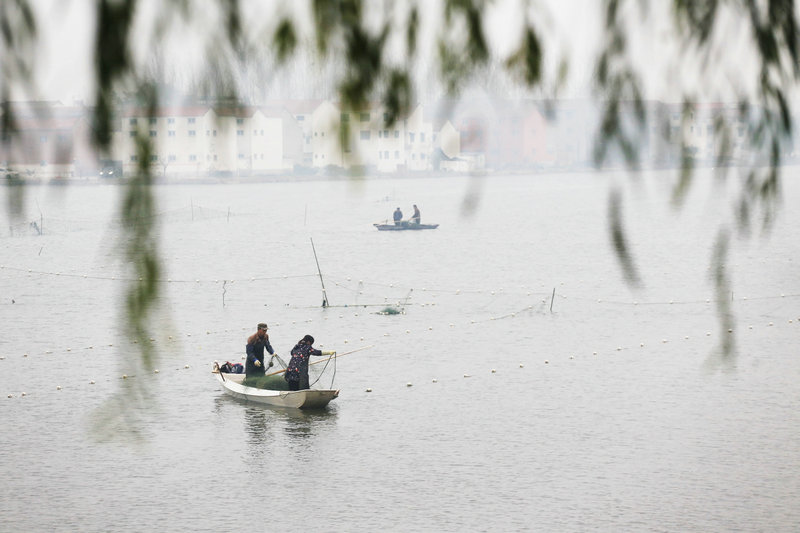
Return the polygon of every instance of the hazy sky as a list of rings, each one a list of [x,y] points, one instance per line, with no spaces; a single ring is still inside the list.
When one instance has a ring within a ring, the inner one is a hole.
[[[631,14],[629,54],[638,67],[646,98],[677,101],[687,86],[701,99],[715,99],[720,86],[731,95],[738,89],[749,90],[746,65],[752,56],[752,45],[742,27],[744,18],[719,16],[718,34],[721,45],[704,57],[698,57],[677,46],[668,2],[652,2],[655,6],[632,1],[623,4]],[[570,75],[566,89],[558,94],[565,97],[586,97],[591,95],[593,64],[601,50],[600,39],[603,23],[600,0],[498,0],[488,12],[483,25],[498,62],[510,54],[521,29],[526,5],[545,46],[547,67],[552,72],[562,56],[570,60]],[[63,100],[66,104],[76,99],[91,102],[94,25],[94,0],[31,0],[37,10],[40,45],[37,57],[37,86],[42,98]],[[214,0],[189,0],[194,21],[188,29],[176,21],[160,46],[153,46],[153,25],[165,17],[155,15],[165,5],[157,0],[140,0],[136,26],[137,62],[146,67],[157,62],[175,77],[184,80],[201,77],[208,47],[218,41],[220,26]],[[331,68],[307,57],[298,65],[276,77],[268,62],[258,75],[248,72],[243,76],[252,87],[266,86],[265,95],[274,95],[283,87],[290,94],[330,91]],[[290,10],[304,32],[310,32],[309,2],[293,2],[251,0],[243,2],[248,36],[252,42],[266,43],[279,14]],[[441,1],[419,2],[422,13],[421,50],[436,50],[431,37],[442,24]],[[366,3],[371,19],[380,19],[385,12],[401,13],[404,3],[377,0]],[[431,58],[417,62],[423,68],[418,77],[430,86],[436,77]],[[646,23],[639,8],[648,5]],[[541,92],[546,97],[552,83],[546,83]],[[331,95],[315,94],[318,98]]]
[[[42,98],[62,100],[66,103],[76,100],[90,101],[92,92],[93,42],[95,31],[93,0],[31,0],[38,14],[40,44],[36,60],[36,84]],[[554,58],[569,54],[573,63],[571,90],[578,93],[586,93],[589,86],[588,64],[594,56],[599,25],[596,9],[598,0],[563,0],[537,4],[547,8],[535,10],[539,29]],[[215,31],[214,0],[194,0],[189,3],[199,20],[191,32],[177,26],[164,46],[155,49],[151,48],[155,6],[163,5],[158,0],[141,0],[136,28],[140,48],[137,53],[140,62],[147,63],[155,53],[172,64],[201,66],[204,61],[206,38]],[[510,52],[520,29],[522,2],[518,0],[504,0],[497,3],[485,21],[487,36],[498,57],[506,57]],[[242,3],[247,13],[245,21],[259,21],[248,25],[251,32],[269,31],[271,21],[276,20],[275,11],[283,2],[254,0]],[[441,3],[427,1],[420,4],[422,11],[423,50],[434,50],[430,35],[441,22]],[[296,14],[296,20],[307,25],[309,21],[307,3],[287,3]],[[394,6],[392,2],[367,2],[372,6]]]

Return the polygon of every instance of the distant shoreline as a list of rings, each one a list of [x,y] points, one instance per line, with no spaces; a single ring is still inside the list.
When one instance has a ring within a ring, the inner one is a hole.
[[[544,176],[594,172],[600,174],[612,172],[652,172],[681,171],[680,167],[647,167],[634,170],[624,166],[598,169],[587,166],[568,168],[512,170],[495,171],[489,170],[470,172],[455,172],[451,171],[439,172],[377,173],[359,175],[346,173],[326,174],[319,173],[299,174],[266,174],[250,176],[202,176],[192,177],[182,176],[154,177],[153,185],[215,185],[302,182],[322,182],[401,179],[418,179],[464,177]],[[0,180],[3,186],[69,186],[92,185],[123,185],[129,182],[129,178],[104,178],[96,176],[87,177],[53,178],[21,177],[10,179],[11,173],[7,173]],[[777,168],[789,168],[798,166],[799,161],[785,161]],[[697,165],[692,168],[696,171],[716,169],[713,165]],[[732,169],[751,168],[731,165],[723,168]]]

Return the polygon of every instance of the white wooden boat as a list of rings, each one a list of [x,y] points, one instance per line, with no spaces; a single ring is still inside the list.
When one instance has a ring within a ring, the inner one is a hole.
[[[262,389],[244,386],[242,382],[245,378],[245,374],[233,374],[220,372],[216,362],[213,371],[222,385],[226,393],[234,397],[248,401],[278,407],[305,409],[323,408],[339,395],[339,390],[329,389],[308,389],[296,391],[283,391]]]

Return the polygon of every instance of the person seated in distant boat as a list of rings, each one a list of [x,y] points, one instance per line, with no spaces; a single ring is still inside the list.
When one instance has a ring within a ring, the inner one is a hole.
[[[421,216],[420,211],[417,206],[415,203],[413,206],[414,213],[410,219],[409,223],[415,225],[419,225],[421,222]]]
[[[334,351],[321,351],[313,348],[314,338],[310,335],[305,335],[295,346],[291,351],[291,358],[288,364],[283,378],[288,382],[290,391],[295,391],[310,388],[309,381],[308,370],[309,360],[310,356],[335,355]]]
[[[245,373],[248,378],[264,376],[266,368],[274,366],[271,358],[265,367],[264,354],[265,350],[274,357],[276,355],[269,341],[269,337],[267,333],[268,327],[266,323],[259,323],[257,326],[257,332],[247,339],[246,350],[246,358]]]
[[[394,224],[397,225],[401,225],[403,217],[403,214],[399,207],[397,207],[393,215]]]

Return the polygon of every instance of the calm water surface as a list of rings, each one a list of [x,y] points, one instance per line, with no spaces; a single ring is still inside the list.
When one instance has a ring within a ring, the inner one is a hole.
[[[735,331],[720,330],[709,266],[713,241],[722,224],[732,226],[734,194],[701,178],[683,211],[668,206],[669,175],[649,175],[632,184],[624,174],[415,179],[158,187],[158,234],[164,269],[151,343],[158,351],[157,372],[142,366],[121,306],[131,273],[122,253],[117,215],[121,189],[110,185],[29,189],[24,219],[44,224],[44,235],[35,235],[26,224],[3,232],[0,241],[0,416],[0,531],[379,531],[796,531],[800,520],[800,290],[799,176],[788,168],[777,226],[769,236],[732,241],[728,264]],[[342,393],[325,412],[292,412],[245,404],[225,396],[209,371],[214,360],[240,360],[246,338],[259,320],[269,322],[272,343],[283,356],[304,333],[316,336],[318,347],[342,352],[371,347],[338,359],[333,383]],[[609,246],[606,198],[615,185],[625,192],[624,217],[644,285],[636,290],[624,282]],[[425,222],[442,224],[436,231],[379,233],[371,225],[389,218],[397,205],[408,215],[416,202]],[[314,243],[332,308],[324,309],[310,237]],[[736,354],[722,358],[716,350],[725,334],[735,338]],[[386,305],[405,309],[399,316],[377,315]]]

